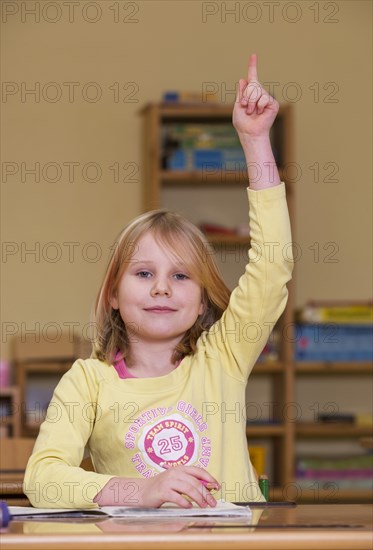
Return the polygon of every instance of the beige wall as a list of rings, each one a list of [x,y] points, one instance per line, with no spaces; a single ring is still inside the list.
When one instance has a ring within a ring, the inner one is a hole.
[[[300,96],[293,102],[295,117],[295,161],[303,175],[296,184],[295,239],[302,254],[297,263],[296,303],[300,305],[310,298],[362,299],[371,298],[371,76],[371,1],[224,2],[176,1],[86,2],[2,1],[2,188],[2,234],[3,246],[1,294],[2,358],[7,357],[9,334],[34,329],[37,322],[53,336],[53,323],[59,326],[75,323],[77,332],[84,333],[91,307],[109,255],[110,246],[121,227],[141,210],[140,108],[149,101],[158,101],[165,89],[200,91],[204,82],[215,82],[219,88],[233,89],[238,78],[244,75],[249,52],[258,52],[260,80],[280,83],[276,88],[280,102]],[[120,169],[121,182],[114,182],[113,164],[135,163],[140,172],[129,182],[129,170]],[[23,169],[40,163],[40,181]],[[316,182],[310,166],[319,163],[321,180]],[[323,181],[333,167],[338,169],[334,182]],[[236,15],[224,15],[224,8],[236,8]],[[25,91],[40,86],[37,98]],[[101,172],[98,182],[89,181],[95,178],[97,165]],[[115,82],[120,86],[120,98],[115,97]],[[203,16],[203,10],[218,13]],[[93,101],[98,90],[103,96]],[[36,16],[25,12],[36,9]],[[32,248],[37,254],[25,253]],[[232,95],[222,99],[231,102]]]

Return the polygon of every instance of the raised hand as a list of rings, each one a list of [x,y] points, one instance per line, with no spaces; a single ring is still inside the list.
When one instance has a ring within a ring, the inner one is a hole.
[[[256,54],[252,54],[249,59],[247,80],[240,78],[237,93],[236,100],[233,111],[233,124],[240,138],[254,138],[269,136],[269,131],[275,119],[279,109],[279,104],[262,86],[259,81],[257,71],[257,58]]]

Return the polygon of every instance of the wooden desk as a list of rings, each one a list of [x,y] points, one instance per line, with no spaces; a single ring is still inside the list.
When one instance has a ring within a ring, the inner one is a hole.
[[[28,550],[32,549],[59,550],[93,550],[105,548],[105,550],[134,549],[171,550],[221,550],[258,549],[334,550],[356,550],[373,548],[373,534],[372,525],[373,509],[372,505],[338,505],[302,505],[292,508],[281,508],[253,509],[255,526],[218,527],[209,521],[201,520],[197,522],[183,521],[157,521],[146,525],[134,522],[128,523],[119,519],[81,520],[13,521],[1,535],[1,550]]]

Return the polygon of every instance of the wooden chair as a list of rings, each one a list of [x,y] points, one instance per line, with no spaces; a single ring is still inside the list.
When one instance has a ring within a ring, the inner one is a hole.
[[[28,438],[13,437],[9,438],[0,438],[0,499],[5,500],[8,504],[15,505],[28,505],[29,501],[23,493],[22,486],[25,471],[28,460],[32,452],[35,442],[35,438]]]
[[[28,334],[13,339],[11,343],[11,358],[15,371],[15,381],[20,393],[20,403],[22,403],[21,418],[21,436],[26,437],[36,437],[48,403],[54,388],[60,378],[71,366],[76,359],[89,357],[91,349],[90,343],[64,333],[55,341],[38,338],[33,334]],[[28,397],[30,388],[37,379],[36,387],[41,386],[48,394],[48,387],[50,387],[49,395],[42,394],[42,399],[38,399],[37,403]]]

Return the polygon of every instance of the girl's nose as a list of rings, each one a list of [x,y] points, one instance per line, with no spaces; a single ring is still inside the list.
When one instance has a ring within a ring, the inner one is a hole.
[[[154,296],[160,295],[161,296],[165,296],[163,295],[169,296],[171,295],[171,291],[170,287],[166,281],[160,280],[156,280],[151,290],[151,295]]]

